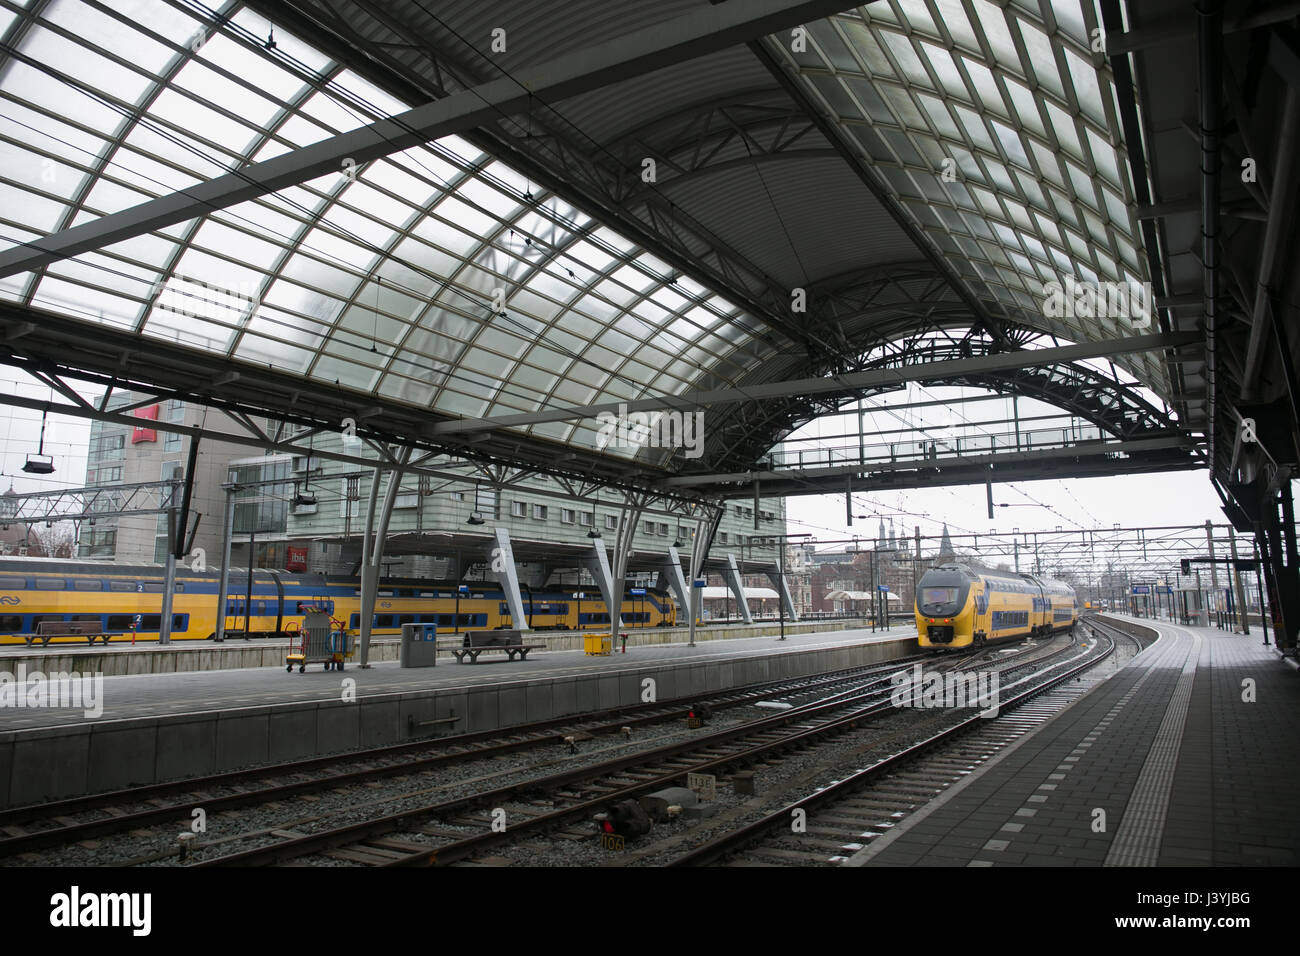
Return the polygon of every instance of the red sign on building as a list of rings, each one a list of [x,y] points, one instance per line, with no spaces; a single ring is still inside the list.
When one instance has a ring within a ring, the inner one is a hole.
[[[157,433],[155,429],[138,426],[133,429],[131,443],[136,444],[143,442],[157,442]],[[134,417],[154,421],[158,420],[160,408],[159,404],[133,410]]]
[[[307,562],[308,548],[305,546],[296,546],[290,545],[287,549],[287,553],[286,566],[287,570],[294,572],[305,572],[307,569]]]

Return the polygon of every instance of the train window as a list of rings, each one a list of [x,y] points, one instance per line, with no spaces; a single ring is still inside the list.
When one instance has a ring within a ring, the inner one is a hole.
[[[103,583],[101,580],[87,579],[75,579],[73,583],[75,589],[82,591],[98,591],[103,590]]]
[[[23,618],[19,615],[0,615],[0,632],[13,633],[23,632]]]
[[[27,585],[26,579],[22,577],[0,577],[0,589],[11,590],[25,590]]]
[[[186,631],[188,627],[189,614],[179,614],[173,616],[172,631]]]
[[[106,629],[110,631],[126,631],[131,629],[135,616],[128,614],[116,614],[107,616]]]
[[[65,579],[57,578],[37,578],[35,583],[36,589],[43,590],[65,590],[67,583]]]
[[[162,593],[163,587],[161,583],[157,582],[144,582],[143,589],[144,593]]]
[[[115,581],[109,581],[109,587],[111,591],[118,592],[135,592],[137,589],[137,583],[129,581]]]

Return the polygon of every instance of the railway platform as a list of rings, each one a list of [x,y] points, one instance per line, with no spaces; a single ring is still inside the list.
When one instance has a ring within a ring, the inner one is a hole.
[[[1300,862],[1300,824],[1292,814],[1294,768],[1300,763],[1300,741],[1287,729],[1300,701],[1300,678],[1254,630],[1247,636],[1142,619],[1117,618],[1156,629],[1161,638],[1069,708],[998,755],[845,862],[850,866],[1213,866],[1294,865]]]
[[[435,667],[401,669],[396,661],[382,661],[367,669],[285,671],[285,667],[101,677],[91,714],[82,699],[77,706],[15,706],[0,695],[0,806],[12,806],[391,743],[437,734],[490,730],[628,704],[708,693],[750,683],[796,677],[891,659],[916,651],[916,630],[897,624],[891,631],[845,630],[790,635],[784,643],[770,636],[688,644],[645,645],[608,656],[587,656],[575,650],[536,651],[528,660],[458,665],[449,657]]]
[[[228,638],[219,644],[210,640],[175,640],[165,646],[155,641],[132,643],[119,637],[110,643],[90,646],[83,640],[52,643],[48,646],[16,644],[0,645],[0,671],[13,672],[24,664],[28,671],[93,671],[109,676],[208,671],[283,666],[285,655],[295,643],[287,638]],[[777,635],[780,628],[778,621],[761,620],[751,624],[731,623],[703,625],[697,629],[697,642]],[[629,646],[671,644],[684,640],[686,628],[637,628],[628,628]],[[861,628],[864,622],[857,620],[812,620],[786,623],[788,635]],[[568,631],[536,631],[551,650],[583,649],[584,634],[596,632]],[[400,639],[376,635],[369,646],[371,663],[398,660]]]

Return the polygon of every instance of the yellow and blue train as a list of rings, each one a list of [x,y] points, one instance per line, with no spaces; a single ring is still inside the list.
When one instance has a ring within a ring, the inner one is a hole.
[[[82,621],[114,639],[158,640],[161,621],[163,569],[157,565],[123,565],[53,559],[0,557],[0,644],[24,643],[38,634],[41,621]],[[360,584],[356,578],[255,569],[249,601],[248,571],[232,569],[229,576],[225,626],[227,633],[261,637],[297,633],[308,610],[322,609],[354,631],[360,627]],[[459,596],[455,584],[396,578],[381,580],[372,623],[374,636],[396,636],[405,623],[434,623],[441,632],[515,627],[504,593],[494,583],[469,583]],[[524,588],[523,601],[529,627],[537,630],[608,628],[609,612],[598,590],[583,592]],[[198,572],[178,566],[172,608],[172,639],[210,639],[215,635],[219,571]],[[621,616],[624,627],[663,627],[676,625],[676,604],[666,592],[646,587],[644,595],[625,593]],[[52,637],[51,643],[85,642],[85,637]]]
[[[926,572],[918,584],[915,611],[919,643],[922,648],[937,650],[980,647],[986,644],[1073,629],[1078,620],[1078,602],[1074,589],[1065,583],[1037,575],[990,569],[967,563],[952,563],[938,566]]]

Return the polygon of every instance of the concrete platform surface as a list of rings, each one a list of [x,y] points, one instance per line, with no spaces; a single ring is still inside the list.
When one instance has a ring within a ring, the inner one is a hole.
[[[280,666],[292,643],[288,638],[230,638],[220,643],[204,640],[176,640],[164,645],[154,641],[119,641],[91,646],[84,641],[53,643],[47,646],[18,644],[0,645],[0,671],[16,672],[19,666],[51,672],[91,670],[109,676],[132,674],[172,673]],[[703,625],[697,629],[696,642],[779,635],[780,622],[764,619],[748,625],[737,623]],[[863,629],[866,621],[851,619],[814,619],[785,623],[786,635]],[[627,628],[628,647],[684,642],[686,628]],[[531,631],[552,650],[582,650],[585,636],[594,631]],[[372,639],[369,658],[372,663],[395,661],[399,658],[400,639],[385,636]],[[455,639],[450,632],[443,637]]]
[[[66,706],[14,706],[16,689],[30,696],[40,679],[5,686],[0,674],[0,806],[30,805],[56,799],[402,742],[442,734],[490,730],[641,702],[707,694],[750,683],[810,675],[896,658],[916,650],[915,632],[899,627],[892,633],[836,631],[792,636],[783,643],[772,637],[641,647],[607,657],[588,657],[580,651],[551,651],[516,662],[484,657],[476,664],[457,664],[449,657],[435,668],[402,669],[394,662],[327,672],[318,664],[301,674],[276,667],[197,673],[151,674],[101,678],[94,682],[100,713]]]
[[[1292,809],[1300,780],[1300,742],[1291,720],[1300,708],[1300,676],[1263,642],[1257,628],[1248,636],[1143,619],[1125,619],[1157,629],[1160,639],[1069,708],[1014,744],[846,862],[851,866],[1084,866],[1295,865],[1300,862],[1300,823]]]
[[[282,658],[270,667],[103,677],[102,715],[86,718],[83,707],[18,707],[0,695],[0,732],[129,718],[231,710],[259,705],[340,701],[346,679],[358,697],[492,685],[522,684],[535,680],[594,674],[612,675],[628,669],[642,669],[657,662],[676,665],[772,655],[810,647],[835,647],[916,637],[914,630],[897,626],[891,631],[835,631],[788,636],[784,642],[768,637],[702,642],[693,647],[684,643],[643,646],[605,656],[588,656],[577,650],[533,651],[526,661],[508,661],[502,652],[487,652],[474,664],[458,664],[452,656],[440,654],[437,667],[401,669],[396,661],[379,661],[366,670],[351,664],[342,671],[325,671],[320,664],[309,665],[305,673],[287,672]],[[16,688],[17,693],[30,689],[31,681]],[[547,637],[538,634],[536,643],[544,643]]]

